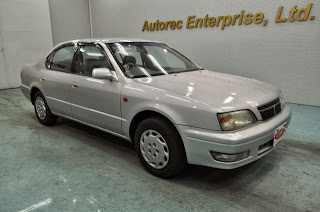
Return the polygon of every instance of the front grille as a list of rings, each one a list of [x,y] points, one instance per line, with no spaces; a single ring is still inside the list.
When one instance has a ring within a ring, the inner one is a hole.
[[[279,98],[276,99],[266,104],[259,106],[258,109],[260,113],[263,120],[267,120],[273,117],[277,114],[281,112],[281,106]]]

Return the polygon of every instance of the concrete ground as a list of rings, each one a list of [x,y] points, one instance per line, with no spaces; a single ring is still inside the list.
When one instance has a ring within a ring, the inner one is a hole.
[[[197,166],[189,166],[181,176],[169,180],[159,179],[146,172],[138,160],[131,144],[121,139],[74,122],[63,119],[59,119],[58,123],[51,127],[42,126],[37,120],[31,104],[24,98],[19,89],[0,91],[0,211],[164,211],[320,211],[320,107],[292,105],[293,113],[291,125],[284,141],[272,152],[265,157],[249,165],[233,170],[221,170]]]

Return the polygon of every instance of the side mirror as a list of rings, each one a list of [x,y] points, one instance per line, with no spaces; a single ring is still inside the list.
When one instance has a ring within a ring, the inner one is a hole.
[[[109,70],[108,68],[94,68],[92,72],[92,77],[98,79],[106,79],[112,81],[118,81],[118,79],[114,72]]]

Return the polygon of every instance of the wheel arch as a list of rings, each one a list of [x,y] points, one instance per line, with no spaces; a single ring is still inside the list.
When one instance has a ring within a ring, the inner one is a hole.
[[[137,128],[140,123],[144,120],[151,117],[159,117],[163,118],[172,124],[175,129],[176,129],[180,136],[181,138],[181,136],[177,128],[175,127],[173,122],[166,116],[159,112],[151,110],[143,110],[145,111],[141,111],[134,116],[130,124],[129,130],[129,134],[131,141],[134,141],[134,135]]]
[[[30,91],[30,99],[32,104],[34,105],[34,98],[35,94],[39,91],[42,93],[40,89],[37,87],[35,86],[31,88]]]

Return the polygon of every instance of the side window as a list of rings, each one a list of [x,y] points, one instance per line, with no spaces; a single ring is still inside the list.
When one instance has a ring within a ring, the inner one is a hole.
[[[46,59],[46,60],[45,64],[47,69],[51,69],[52,62],[53,56],[55,52],[52,52]]]
[[[65,72],[71,72],[71,69],[73,57],[75,52],[77,48],[76,46],[66,46],[68,47],[64,47],[57,50],[54,55],[52,60],[50,69]]]
[[[79,48],[78,55],[76,63],[76,66],[75,73],[87,76],[92,76],[92,70],[95,68],[107,68],[111,70],[113,70],[113,69],[109,61],[105,56],[100,46],[92,45],[84,45]]]

